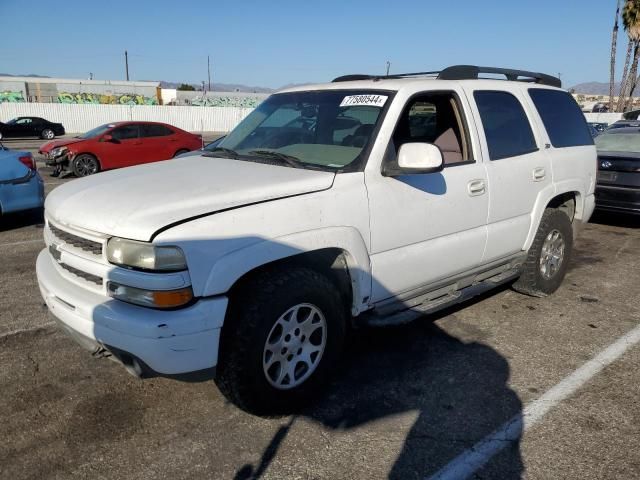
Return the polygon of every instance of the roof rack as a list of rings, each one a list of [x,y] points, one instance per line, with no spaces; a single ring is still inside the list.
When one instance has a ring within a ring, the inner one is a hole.
[[[389,79],[396,79],[428,76],[435,77],[442,80],[454,80],[481,79],[482,74],[504,75],[505,80],[529,82],[561,88],[561,79],[550,75],[522,70],[491,67],[483,67],[471,65],[454,65],[438,71],[407,73],[380,76],[361,74],[347,75],[335,78],[332,82],[340,82],[360,80],[371,80],[375,81]]]

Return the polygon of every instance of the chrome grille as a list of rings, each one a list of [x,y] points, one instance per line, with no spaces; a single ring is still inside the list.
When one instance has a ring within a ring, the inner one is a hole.
[[[53,235],[64,242],[82,250],[97,255],[102,255],[102,244],[97,242],[80,237],[62,230],[49,223],[49,228]]]
[[[58,263],[59,266],[74,275],[97,285],[102,286],[103,280],[101,277],[87,273],[75,268],[63,263]]]

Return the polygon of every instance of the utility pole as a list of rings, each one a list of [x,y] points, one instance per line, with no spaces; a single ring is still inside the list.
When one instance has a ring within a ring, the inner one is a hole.
[[[207,59],[208,78],[208,90],[211,91],[211,82],[210,63],[210,58],[208,54]]]
[[[128,58],[128,53],[125,49],[125,64],[126,76],[126,80],[129,81],[129,75]]]
[[[390,75],[389,74],[390,66],[391,65],[390,61],[386,61],[386,76]]]

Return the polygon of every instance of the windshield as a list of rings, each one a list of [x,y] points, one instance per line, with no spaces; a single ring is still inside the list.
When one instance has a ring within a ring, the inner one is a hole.
[[[113,124],[106,124],[95,128],[83,134],[76,137],[76,138],[85,139],[93,138],[99,136],[103,134],[107,131],[116,126]]]
[[[598,151],[619,152],[633,152],[640,153],[640,132],[626,133],[608,133],[606,132],[596,137],[594,140]]]
[[[275,158],[290,166],[333,170],[342,169],[357,160],[372,140],[374,130],[381,118],[382,111],[389,102],[390,92],[339,90],[325,90],[285,93],[272,95],[243,120],[218,146],[220,155],[230,155],[232,150],[242,161],[260,157]]]
[[[18,119],[16,118],[10,120],[5,124],[10,125],[14,124],[16,123]]]

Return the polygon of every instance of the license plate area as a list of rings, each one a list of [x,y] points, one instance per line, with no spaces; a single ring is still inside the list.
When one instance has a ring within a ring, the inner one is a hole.
[[[597,174],[597,180],[607,182],[615,182],[617,179],[617,173],[613,172],[599,171]]]

